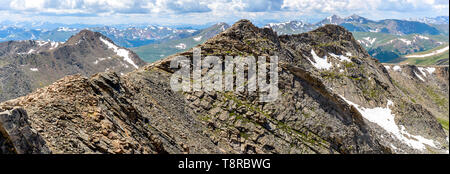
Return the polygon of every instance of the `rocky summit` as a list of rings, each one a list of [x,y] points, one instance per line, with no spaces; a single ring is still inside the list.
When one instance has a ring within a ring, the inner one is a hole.
[[[345,28],[334,25],[325,25],[307,33],[279,36],[271,28],[258,28],[247,20],[242,20],[199,46],[202,56],[279,56],[278,78],[279,91],[276,102],[260,103],[258,92],[174,92],[170,86],[170,78],[176,70],[169,68],[170,62],[180,55],[192,58],[193,49],[136,69],[122,76],[113,71],[98,73],[92,76],[75,75],[67,76],[46,87],[41,88],[25,96],[0,103],[0,153],[142,153],[146,154],[181,153],[297,154],[410,153],[448,153],[448,132],[438,120],[448,121],[448,67],[426,67],[383,65],[366,52]],[[210,71],[204,68],[203,73]],[[66,44],[74,44],[69,40]]]

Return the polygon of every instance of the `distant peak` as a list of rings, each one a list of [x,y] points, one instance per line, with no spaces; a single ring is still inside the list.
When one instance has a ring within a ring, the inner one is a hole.
[[[356,14],[354,14],[346,18],[348,20],[354,20],[365,19],[367,19]]]
[[[319,32],[326,33],[327,35],[331,35],[340,36],[338,35],[345,36],[352,36],[351,32],[350,32],[343,27],[338,25],[327,24],[323,26],[316,29],[311,32]]]
[[[223,31],[224,30],[230,27],[227,23],[223,22],[218,22],[220,23],[216,23],[216,24],[212,26],[215,27],[222,27]]]
[[[343,19],[340,17],[336,15],[332,15],[332,16],[327,17],[319,23],[323,25],[324,24],[330,23],[333,24],[339,24],[341,23]]]
[[[358,18],[362,17],[356,14],[351,14],[353,15],[349,16],[350,19],[350,17],[353,18]]]
[[[240,20],[231,26],[231,31],[240,32],[257,31],[258,29],[258,27],[257,27],[250,22],[250,21],[246,19],[241,19],[243,20]]]
[[[86,29],[84,29],[80,31],[77,35],[92,35],[95,33],[93,31]]]
[[[269,28],[259,28],[253,24],[253,23],[246,19],[242,19],[235,23],[229,28],[227,29],[223,32],[217,35],[218,38],[222,37],[226,37],[232,39],[241,40],[245,38],[268,37],[267,38],[273,39],[277,37],[276,33],[271,29]]]
[[[335,14],[331,16],[329,16],[329,18],[334,19],[341,19],[341,17]]]
[[[88,40],[92,41],[97,40],[101,37],[107,38],[100,33],[96,32],[95,32],[85,29],[83,29],[78,33],[69,38],[67,42],[69,44],[73,44],[80,43],[81,40]]]
[[[233,25],[253,25],[250,20],[244,19],[242,19],[240,20]]]
[[[223,26],[221,25],[229,25],[227,23],[223,22],[219,22],[215,25]]]

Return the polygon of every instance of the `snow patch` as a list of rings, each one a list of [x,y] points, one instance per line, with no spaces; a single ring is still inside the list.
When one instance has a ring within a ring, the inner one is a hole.
[[[411,45],[412,43],[412,41],[405,39],[401,38],[397,39],[403,42],[407,45]]]
[[[376,33],[380,32],[380,29],[378,28],[374,30],[370,29],[368,30],[371,32],[375,32]]]
[[[35,41],[37,42],[39,47],[41,47],[49,43],[45,41]]]
[[[346,61],[351,62],[351,60],[347,57],[343,55],[336,55],[332,53],[328,53],[333,57],[339,59],[341,62]]]
[[[428,40],[431,38],[424,36],[420,35],[416,35],[416,37],[421,39]]]
[[[416,73],[418,72],[414,72],[414,73],[420,80],[425,81],[419,74]]]
[[[178,48],[176,49],[186,49],[187,45],[186,47],[186,44],[182,43],[180,43],[174,47]]]
[[[401,71],[401,67],[397,65],[393,67],[394,72],[395,71],[399,71],[400,72]]]
[[[422,67],[418,67],[419,70],[424,77],[428,76],[427,75],[424,71],[424,68]]]
[[[377,38],[366,37],[362,38],[370,43],[371,46],[374,42],[375,42]]]
[[[419,70],[423,76],[424,77],[428,76],[427,75],[426,71],[427,73],[431,75],[436,69],[437,68],[431,67],[426,68],[422,67],[418,67]]]
[[[363,44],[367,47],[369,47],[369,46],[365,41],[361,40],[356,40],[359,42],[357,43]]]
[[[318,69],[327,69],[327,70],[331,68],[332,66],[332,64],[327,62],[327,58],[326,54],[323,58],[321,58],[318,56],[317,55],[314,51],[315,50],[311,50],[311,53],[313,57],[314,61],[314,62],[310,60],[311,64]]]
[[[404,57],[408,58],[420,58],[432,56],[443,53],[444,52],[449,50],[449,46],[447,46],[438,50],[436,50],[430,53],[418,55],[408,55]]]
[[[51,46],[50,50],[57,48],[60,44],[63,44],[59,42],[50,42]]]
[[[26,52],[18,53],[16,54],[21,55],[31,54],[37,51],[33,49],[30,49],[29,51],[25,53]]]
[[[27,52],[27,54],[31,54],[35,52],[37,50],[31,49]]]
[[[202,37],[203,36],[197,36],[199,37],[194,37],[193,40],[198,42],[201,41]]]
[[[429,74],[433,74],[436,69],[437,68],[431,67],[427,67],[429,68],[425,68],[425,72],[426,70]]]
[[[389,107],[395,104],[390,100],[388,100],[386,108],[378,107],[370,109],[368,108],[364,108],[346,99],[342,96],[339,96],[349,104],[354,106],[361,114],[365,119],[378,125],[394,136],[396,138],[407,145],[415,149],[422,150],[426,150],[426,145],[436,148],[433,140],[427,139],[421,136],[417,136],[409,134],[406,130],[404,126],[400,125],[399,127],[394,120],[395,116],[392,111]]]
[[[67,27],[60,27],[56,30],[59,32],[63,31],[64,32],[68,32],[75,31],[78,29],[71,29]]]
[[[35,72],[40,71],[36,68],[30,68],[30,71],[34,71]]]
[[[192,33],[196,32],[198,30],[186,30],[187,32]]]
[[[107,59],[113,59],[110,57],[106,58],[98,58],[94,63],[94,64],[98,64],[98,63]]]
[[[389,66],[385,66],[384,65],[385,69],[390,70],[391,67]]]
[[[103,43],[107,45],[109,49],[113,49],[114,52],[119,56],[124,58],[124,62],[125,61],[132,65],[137,69],[139,68],[129,56],[130,52],[128,50],[120,48],[112,43],[106,40],[101,37],[100,38],[100,39]]]

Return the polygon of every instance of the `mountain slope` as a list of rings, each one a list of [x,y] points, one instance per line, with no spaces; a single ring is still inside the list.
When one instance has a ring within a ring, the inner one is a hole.
[[[145,64],[137,55],[127,49],[118,47],[112,43],[109,39],[99,33],[95,33],[87,30],[82,30],[79,34],[72,36],[66,43],[37,41],[13,41],[0,43],[0,101],[3,101],[25,95],[38,88],[48,85],[61,78],[67,75],[80,74],[87,76],[95,73],[109,70],[114,71],[120,74],[126,73]]]
[[[188,37],[179,39],[174,39],[161,43],[144,45],[139,47],[133,48],[131,49],[135,52],[143,59],[147,62],[154,62],[168,56],[181,52],[188,50],[197,45],[203,43],[207,40],[230,27],[227,23],[219,23],[207,28],[194,33],[193,36]]]
[[[230,56],[270,56],[275,55],[279,57],[279,77],[278,86],[280,91],[276,102],[263,103],[259,101],[260,93],[236,92],[175,92],[170,89],[170,77],[176,69],[169,68],[170,62],[180,54],[191,59],[193,50],[173,55],[120,77],[113,73],[100,73],[88,78],[77,76],[70,76],[27,96],[5,102],[0,105],[0,110],[13,111],[22,108],[28,113],[30,127],[37,130],[52,153],[432,153],[444,153],[448,148],[447,135],[432,113],[422,106],[409,101],[406,94],[393,84],[392,79],[384,66],[370,56],[358,43],[348,31],[341,27],[333,25],[327,25],[310,32],[297,35],[284,35],[279,37],[269,28],[259,29],[247,20],[241,20],[230,28],[200,45],[202,55]],[[379,118],[387,118],[389,127],[373,117],[378,113]],[[3,135],[4,140],[12,136]]]
[[[422,65],[448,65],[449,63],[449,45],[447,44],[422,52],[420,52],[404,56],[399,58],[392,61],[393,62],[400,64]]]
[[[407,94],[411,102],[420,104],[435,115],[439,120],[443,120],[447,122],[447,132],[448,130],[448,120],[449,110],[448,106],[449,102],[449,81],[448,66],[426,66],[404,65],[400,65],[384,64],[385,68],[388,70],[393,82],[402,92]]]

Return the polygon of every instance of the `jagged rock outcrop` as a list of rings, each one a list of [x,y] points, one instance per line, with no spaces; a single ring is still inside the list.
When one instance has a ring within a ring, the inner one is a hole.
[[[0,111],[20,107],[28,112],[30,125],[43,137],[52,153],[283,153],[445,153],[448,149],[447,134],[436,120],[435,115],[422,105],[406,100],[408,94],[402,92],[394,83],[386,68],[375,59],[371,58],[367,53],[343,27],[327,25],[311,32],[288,36],[279,36],[269,28],[259,29],[247,20],[241,20],[225,31],[200,45],[202,55],[229,56],[279,56],[278,86],[280,91],[276,101],[265,103],[259,101],[259,92],[174,92],[170,87],[169,79],[176,70],[169,68],[170,61],[181,55],[192,59],[192,50],[172,56],[134,71],[123,76],[119,76],[115,73],[100,73],[88,78],[80,76],[68,76],[50,86],[41,89],[27,96],[5,102],[0,104]]]
[[[99,33],[84,30],[73,36],[66,43],[38,41],[13,41],[0,43],[0,101],[3,101],[23,96],[39,88],[46,86],[67,75],[82,74],[80,75],[89,76],[98,72],[109,71],[113,71],[119,74],[124,74],[146,64],[134,53],[127,49],[118,47],[109,39]]]
[[[33,129],[31,127],[28,120],[29,119],[25,110],[18,108],[14,108],[14,109],[6,111],[0,113],[0,154],[18,153],[22,154],[26,153],[37,154],[43,153],[45,154],[50,152],[45,142],[41,136]]]
[[[68,76],[45,88],[36,91],[28,96],[6,102],[8,106],[16,105],[25,108],[29,114],[31,124],[46,141],[52,153],[181,153],[185,152],[196,153],[219,153],[212,143],[202,135],[200,124],[185,114],[183,108],[167,107],[174,103],[180,103],[173,93],[166,88],[146,87],[142,86],[138,89],[131,88],[115,73],[110,72],[95,75],[89,79],[79,76]],[[138,103],[134,101],[134,97],[146,101]],[[155,85],[158,85],[158,78],[149,78],[148,80],[154,79]],[[144,97],[150,97],[160,99],[156,101]],[[139,90],[146,94],[141,94],[133,90]],[[174,96],[167,99],[168,94]],[[162,98],[157,98],[158,94]]]

